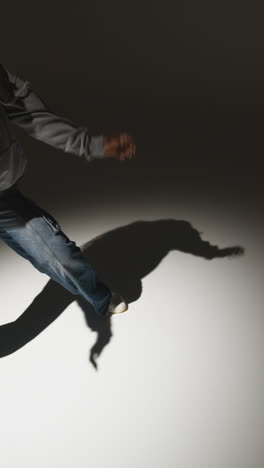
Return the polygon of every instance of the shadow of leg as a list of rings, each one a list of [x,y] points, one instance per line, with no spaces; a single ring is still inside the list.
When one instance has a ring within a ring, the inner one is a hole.
[[[54,321],[58,318],[61,314],[77,297],[66,290],[60,285],[52,280],[50,280],[41,292],[33,301],[23,314],[14,321],[3,325],[0,328],[0,358],[10,354],[11,354],[24,346],[38,335]]]

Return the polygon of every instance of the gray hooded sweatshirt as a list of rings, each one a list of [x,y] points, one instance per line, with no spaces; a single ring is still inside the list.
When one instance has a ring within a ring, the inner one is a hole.
[[[104,157],[104,152],[103,135],[89,136],[87,127],[78,126],[68,119],[55,115],[42,100],[37,93],[32,90],[31,83],[13,74],[0,64],[0,192],[6,190],[12,186],[22,177],[27,164],[27,159],[22,146],[16,138],[15,133],[10,122],[22,128],[33,137],[65,152],[73,154],[80,157],[84,157],[88,161]]]

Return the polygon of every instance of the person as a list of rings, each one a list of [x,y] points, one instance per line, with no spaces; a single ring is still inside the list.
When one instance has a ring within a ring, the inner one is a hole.
[[[24,175],[27,164],[27,159],[22,146],[16,136],[11,124],[19,126],[29,135],[65,152],[73,154],[89,162],[95,159],[110,157],[123,161],[131,158],[135,153],[136,147],[132,136],[125,132],[108,135],[89,135],[87,127],[75,125],[71,120],[56,115],[32,88],[30,81],[23,79],[0,63],[0,239],[20,255],[31,262],[34,267],[47,275],[72,293],[83,297],[92,305],[99,317],[106,317],[115,313],[121,313],[128,309],[128,305],[117,291],[112,291],[100,279],[97,273],[87,260],[81,250],[62,230],[57,220],[49,213],[23,194],[18,187],[18,183]]]

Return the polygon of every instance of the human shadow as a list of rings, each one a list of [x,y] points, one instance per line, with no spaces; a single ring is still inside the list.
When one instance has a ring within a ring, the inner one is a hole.
[[[176,250],[198,256],[208,260],[216,258],[237,256],[244,253],[244,248],[237,246],[220,248],[201,238],[202,233],[197,230],[186,220],[162,219],[151,221],[137,221],[102,234],[81,246],[80,248],[89,262],[96,270],[100,279],[112,290],[119,292],[129,304],[136,301],[140,296],[142,291],[142,279],[157,267],[164,257],[172,250]],[[75,300],[84,312],[87,325],[91,330],[97,333],[97,339],[90,351],[89,360],[97,370],[97,359],[112,337],[111,322],[111,317],[107,316],[103,319],[96,314],[92,306],[82,296],[72,294],[53,280],[49,280],[41,292],[36,297],[23,314],[14,321],[0,326],[0,356],[4,357],[13,353],[28,343],[50,325]]]

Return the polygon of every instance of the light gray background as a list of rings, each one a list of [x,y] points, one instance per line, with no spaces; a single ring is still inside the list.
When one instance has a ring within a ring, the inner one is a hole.
[[[262,468],[264,463],[263,442],[263,210],[263,36],[263,7],[254,2],[191,2],[75,2],[67,5],[61,2],[14,2],[4,5],[1,26],[1,63],[33,84],[34,88],[56,113],[88,127],[91,134],[127,131],[134,136],[137,147],[135,159],[122,163],[112,160],[87,162],[55,150],[17,130],[17,135],[24,144],[29,160],[28,170],[20,186],[21,190],[58,219],[64,232],[80,246],[104,234],[101,253],[96,252],[102,273],[115,258],[116,283],[126,287],[131,296],[128,313],[113,318],[106,328],[91,314],[86,305],[73,299],[1,242],[1,356],[10,347],[12,352],[1,360],[1,418],[0,441],[1,463],[6,467],[106,467]],[[168,224],[164,223],[164,232],[154,230],[149,240],[138,229],[134,239],[130,223],[142,221],[145,235],[149,221],[172,219],[189,221],[203,238],[220,247],[242,245],[246,254],[240,258],[207,260],[172,249],[168,243]],[[99,337],[100,354],[95,368],[90,358],[90,352]],[[25,313],[26,319],[9,334],[6,325]],[[140,289],[140,267],[149,269]],[[121,227],[117,241],[111,241],[111,231]]]

